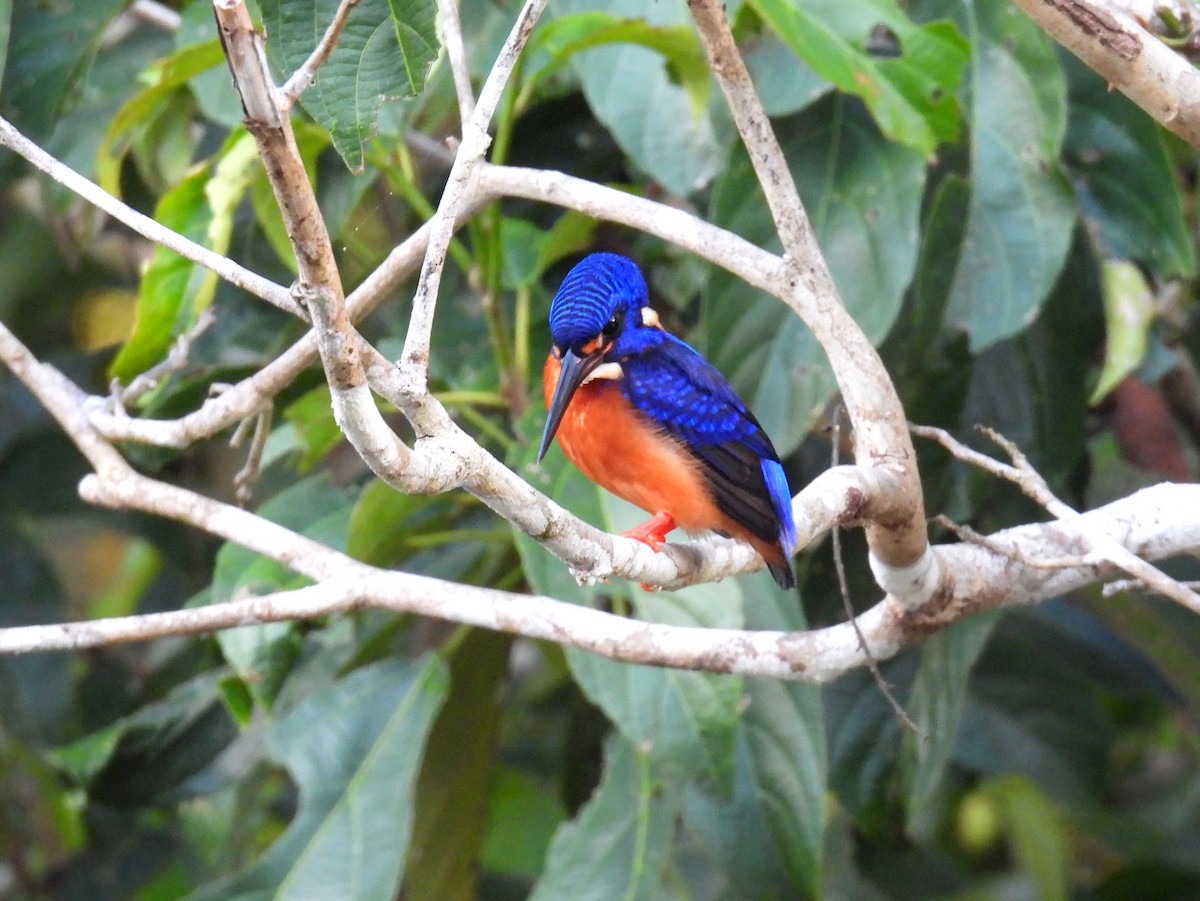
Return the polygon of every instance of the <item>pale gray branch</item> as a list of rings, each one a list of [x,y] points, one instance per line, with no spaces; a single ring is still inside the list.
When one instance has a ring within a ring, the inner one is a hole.
[[[437,209],[431,221],[431,230],[400,363],[410,383],[405,392],[416,400],[427,393],[428,359],[434,313],[445,257],[460,209],[467,203],[472,176],[490,145],[488,129],[516,61],[548,0],[527,0],[524,5],[483,86],[470,119],[463,124],[463,135]]]
[[[964,445],[946,431],[938,428],[913,426],[913,433],[937,441],[958,459],[971,464],[1015,484],[1026,494],[1065,524],[1078,529],[1088,548],[1084,559],[1093,565],[1099,563],[1118,568],[1143,581],[1147,586],[1200,614],[1200,595],[1131,552],[1118,537],[1094,527],[1086,516],[1070,507],[1055,496],[1042,476],[1036,471],[1016,445],[991,429],[980,429],[1008,453],[1013,461],[1012,465],[1005,464]],[[1036,556],[1045,556],[1043,551]]]
[[[318,70],[332,54],[347,23],[351,12],[358,4],[359,0],[341,0],[337,9],[321,39],[305,62],[290,76],[281,89],[285,108],[289,108],[312,83]]]
[[[1054,39],[1100,75],[1156,120],[1194,146],[1200,147],[1200,74],[1192,62],[1149,32],[1127,11],[1130,4],[1095,0],[1011,0]],[[1154,4],[1143,3],[1144,18],[1152,17]]]
[[[842,303],[811,226],[782,151],[734,39],[721,0],[687,0],[713,70],[722,89],[761,186],[784,249],[783,265],[776,274],[777,286],[773,292],[789,302],[813,333],[828,357],[852,424],[856,463],[877,468],[889,474],[892,482],[865,525],[872,558],[879,563],[874,572],[887,574],[884,590],[903,593],[906,603],[917,607],[929,598],[926,592],[936,581],[936,561],[929,555],[919,471],[902,404],[876,350]]]
[[[0,144],[16,153],[57,182],[146,238],[175,252],[187,259],[212,271],[228,282],[300,318],[308,318],[289,296],[287,289],[190,240],[133,209],[47,153],[19,132],[6,120],[0,117]]]

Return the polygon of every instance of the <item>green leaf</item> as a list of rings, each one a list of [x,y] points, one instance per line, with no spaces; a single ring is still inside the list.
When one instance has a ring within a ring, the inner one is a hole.
[[[755,678],[746,680],[745,688],[749,703],[739,726],[746,739],[748,761],[757,802],[763,806],[768,833],[793,885],[800,886],[806,894],[817,897],[821,885],[826,816],[826,740],[821,692],[816,685]],[[758,630],[800,630],[806,628],[803,612],[792,594],[769,591],[769,576],[763,572],[739,581],[756,582],[765,589],[750,593],[755,602],[746,605],[746,628]]]
[[[78,100],[77,88],[86,75],[99,48],[108,23],[127,5],[125,0],[65,0],[51,4],[21,2],[9,7],[10,15],[4,17],[8,34],[6,66],[2,67],[4,90],[0,108],[13,125],[35,141],[44,141],[53,130],[58,120]]]
[[[997,614],[982,614],[965,619],[926,640],[921,647],[921,659],[907,701],[907,712],[922,731],[923,740],[918,741],[909,733],[905,733],[902,765],[909,771],[907,814],[909,832],[920,838],[928,838],[939,824],[936,819],[941,810],[933,803],[956,741],[970,673],[997,620]]]
[[[788,46],[772,31],[766,30],[743,48],[744,59],[765,111],[772,117],[780,117],[797,113],[816,101],[833,89],[833,85],[797,58]]]
[[[680,810],[684,796],[678,783],[662,775],[651,755],[616,735],[606,744],[604,776],[594,794],[575,819],[559,828],[550,847],[545,874],[535,888],[530,901],[555,901],[569,897],[573,901],[596,901],[654,899],[660,898],[660,882],[673,841],[673,823]]]
[[[624,43],[594,47],[571,57],[571,64],[580,79],[583,94],[597,119],[606,126],[625,153],[640,167],[674,194],[686,195],[705,187],[717,174],[734,132],[722,126],[710,107],[700,117],[694,113],[694,97],[673,79],[663,55],[638,44]],[[686,24],[682,4],[658,4],[648,7],[639,0],[610,0],[605,11],[615,20],[644,18],[648,27],[664,29]],[[580,0],[572,0],[560,6],[566,14],[593,8]]]
[[[248,901],[323,898],[369,901],[397,896],[412,828],[415,782],[427,735],[447,691],[447,675],[439,658],[407,663],[390,660],[364,667],[303,702],[272,726],[267,737],[267,751],[289,769],[297,784],[301,798],[297,814],[283,835],[252,865],[189,896],[192,901]]]
[[[894,322],[917,259],[918,218],[924,181],[924,161],[919,153],[882,138],[860,103],[834,94],[777,127],[785,153],[840,292],[850,312],[874,343],[882,340]],[[778,300],[753,290],[722,271],[713,275],[703,299],[702,329],[693,342],[729,378],[770,435],[780,453],[785,456],[798,446],[834,390],[835,382],[823,352],[799,318]],[[713,221],[761,245],[777,246],[772,223],[748,160],[740,150],[715,187],[711,211]]]
[[[750,5],[812,70],[845,92],[862,97],[885,135],[928,155],[941,143],[956,140],[961,116],[953,94],[969,54],[969,46],[952,23],[942,21],[916,26],[893,1],[887,0],[821,0],[800,5],[781,0],[750,0]],[[900,44],[900,56],[880,59],[864,49],[871,30],[881,25],[888,27]]]
[[[193,326],[200,313],[210,305],[217,287],[216,274],[159,245],[141,278],[134,331],[110,365],[110,373],[126,382],[163,358],[175,338]],[[215,166],[204,164],[164,195],[155,210],[155,220],[220,254],[226,252],[231,242],[234,212],[260,165],[253,139],[244,131],[231,138]]]
[[[736,736],[732,789],[729,793],[691,786],[684,814],[685,839],[676,852],[676,866],[680,877],[701,898],[714,886],[722,886],[716,897],[759,898],[819,898],[826,814],[824,717],[819,687],[800,682],[748,677],[744,680],[741,715]],[[753,602],[745,604],[747,629],[792,630],[804,628],[804,617],[794,595],[778,592],[768,573],[758,573],[736,579]]]
[[[481,629],[468,629],[461,641],[452,644],[450,660],[450,691],[431,730],[416,787],[416,814],[405,882],[405,898],[412,901],[472,901],[477,897],[478,863],[489,811],[489,794],[493,757],[501,724],[498,700],[501,684],[507,674],[513,636]],[[510,822],[509,829],[517,834],[526,826],[522,822]]]
[[[294,663],[300,648],[296,623],[278,622],[226,630],[218,633],[217,640],[226,659],[246,684],[259,702],[269,706]],[[300,481],[261,506],[258,514],[339,551],[345,547],[351,508],[351,498],[330,484],[327,473]],[[285,590],[310,584],[310,580],[297,574],[282,564],[239,545],[228,543],[219,551],[214,569],[210,603]]]
[[[989,348],[975,359],[960,421],[967,427],[980,423],[996,429],[1025,450],[1033,464],[1053,485],[1066,478],[1080,462],[1087,438],[1087,374],[1094,364],[1095,349],[1103,344],[1102,313],[1097,307],[1100,292],[1087,248],[1081,241],[1072,253],[1052,295],[1054,301],[1047,304],[1035,323],[1016,336]],[[994,446],[980,435],[972,433],[967,440],[975,446],[994,451]],[[994,480],[983,481],[994,491]]]
[[[1006,628],[1002,621],[976,666],[952,759],[957,765],[982,774],[1001,776],[1016,772],[1032,778],[1042,790],[1067,804],[1097,799],[1107,762],[1108,731],[1105,714],[1086,672],[1069,671],[1056,659],[1046,659],[1042,648],[1029,648],[1016,628]]]
[[[950,322],[966,331],[972,350],[981,350],[1023,330],[1036,316],[1060,272],[1069,250],[1076,217],[1071,191],[1058,162],[1066,123],[1066,87],[1053,46],[1045,34],[1019,11],[1000,3],[964,6],[972,48],[970,76],[971,110],[970,202],[962,248],[952,285],[947,315]]]
[[[1070,859],[1070,842],[1065,828],[1052,804],[1029,779],[1019,776],[1010,776],[986,782],[984,790],[998,805],[1003,817],[1010,848],[1020,868],[1030,875],[1037,890],[1037,897],[1046,901],[1066,901],[1071,895],[1068,889],[1068,863]]]
[[[537,780],[511,767],[499,766],[493,770],[489,803],[488,825],[482,849],[481,864],[488,871],[527,878],[532,881],[542,873],[550,845],[556,830],[567,818],[562,803]]]
[[[12,0],[0,0],[0,90],[3,90],[4,75],[6,66],[9,43],[11,32],[12,6]]]
[[[296,436],[305,450],[297,462],[297,468],[302,472],[309,470],[342,440],[342,434],[334,418],[331,406],[331,393],[327,384],[322,383],[295,400],[284,409],[283,416],[293,427]]]
[[[403,494],[386,483],[376,480],[366,486],[355,503],[351,513],[345,551],[357,559],[376,566],[394,567],[413,553],[420,546],[413,541],[413,537],[432,530],[443,530],[450,527],[444,504],[439,498]]]
[[[207,674],[175,688],[165,699],[145,706],[134,713],[53,753],[54,762],[95,800],[114,807],[135,807],[164,802],[176,794],[187,780],[209,765],[237,735],[236,726],[220,697],[218,674]]]
[[[1167,151],[1162,129],[1132,102],[1073,57],[1062,56],[1070,85],[1070,116],[1064,151],[1066,163],[1076,187],[1083,215],[1095,225],[1099,243],[1106,257],[1135,260],[1145,265],[1160,279],[1193,276],[1196,272],[1196,254],[1183,209],[1181,185]]]
[[[601,708],[628,740],[657,760],[676,768],[678,772],[724,785],[732,773],[733,742],[738,720],[741,682],[740,678],[621,663],[570,648],[566,655],[574,678],[591,701]],[[700,585],[676,592],[637,592],[637,608],[642,619],[679,625],[737,628],[741,622],[741,596],[734,580]]]
[[[379,111],[386,101],[418,94],[438,51],[435,33],[435,5],[433,0],[364,0],[354,8],[333,52],[321,67],[318,78],[300,97],[301,106],[331,135],[335,148],[352,171],[362,171],[364,146],[377,132]],[[265,0],[261,3],[264,23],[269,34],[268,51],[276,68],[289,75],[311,55],[338,7],[338,0]]]
[[[149,85],[125,103],[110,122],[104,140],[97,152],[97,182],[110,193],[120,196],[120,169],[125,155],[142,129],[151,123],[171,100],[176,91],[197,75],[221,64],[225,58],[219,41],[212,40],[205,43],[186,47],[152,65],[143,75],[143,80]]]
[[[1150,331],[1156,317],[1155,296],[1140,269],[1133,263],[1122,260],[1106,260],[1101,265],[1101,282],[1104,304],[1106,333],[1104,362],[1098,382],[1089,400],[1089,405],[1095,405],[1105,398],[1123,379],[1137,369],[1145,357],[1148,346]]]
[[[706,56],[693,28],[685,24],[656,26],[641,18],[622,18],[602,12],[593,11],[562,15],[536,30],[526,51],[530,61],[526,66],[527,90],[556,72],[576,54],[591,48],[611,44],[636,44],[660,54],[670,67],[672,73],[687,93],[693,118],[702,116],[711,92],[712,82]]]

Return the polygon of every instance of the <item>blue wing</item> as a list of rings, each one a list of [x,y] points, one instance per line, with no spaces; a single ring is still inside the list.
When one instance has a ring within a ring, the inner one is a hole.
[[[622,388],[628,400],[674,437],[700,462],[719,509],[766,542],[779,543],[788,557],[795,545],[790,493],[778,456],[765,432],[723,376],[687,344],[664,332],[665,340],[644,352],[623,360]]]

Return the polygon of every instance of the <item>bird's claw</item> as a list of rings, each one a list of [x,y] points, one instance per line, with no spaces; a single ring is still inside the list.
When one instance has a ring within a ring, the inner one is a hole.
[[[666,539],[666,534],[676,527],[676,523],[671,515],[660,510],[648,521],[638,526],[620,533],[622,537],[627,537],[645,544],[658,553]],[[659,591],[662,587],[650,585],[646,583],[638,583],[642,589],[648,591]]]
[[[666,534],[676,527],[675,521],[671,515],[665,512],[659,511],[648,521],[631,529],[621,532],[620,535],[644,543],[656,552],[660,551],[662,546],[666,539]]]

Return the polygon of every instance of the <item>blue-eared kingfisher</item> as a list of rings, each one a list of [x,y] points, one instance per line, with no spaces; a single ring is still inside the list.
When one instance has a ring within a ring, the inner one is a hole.
[[[669,531],[678,526],[688,531],[711,530],[747,541],[764,559],[777,584],[788,590],[796,584],[790,560],[796,544],[789,486],[777,453],[761,426],[724,377],[693,348],[664,330],[649,303],[647,283],[635,262],[621,255],[596,252],[584,258],[568,273],[552,301],[549,324],[553,346],[544,366],[543,381],[548,414],[537,457],[539,463],[555,436],[567,457],[595,483],[653,515],[650,521],[624,534],[658,549]]]

